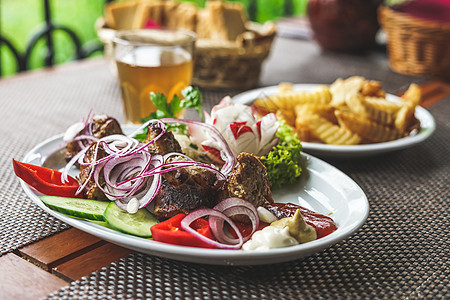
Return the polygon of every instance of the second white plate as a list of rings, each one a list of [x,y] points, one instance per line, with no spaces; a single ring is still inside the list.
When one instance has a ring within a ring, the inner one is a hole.
[[[380,143],[357,145],[345,146],[306,142],[302,142],[303,147],[303,151],[320,157],[359,157],[375,155],[408,148],[423,142],[430,137],[435,130],[436,125],[433,116],[425,109],[421,107],[416,107],[415,116],[421,123],[421,130],[418,134],[392,141]],[[273,95],[278,92],[278,86],[269,86],[244,92],[233,97],[233,101],[237,103],[249,105],[256,99],[261,97]],[[295,84],[293,89],[300,90],[310,91],[320,86],[316,84]],[[386,99],[393,101],[400,101],[399,97],[391,94],[387,94]]]

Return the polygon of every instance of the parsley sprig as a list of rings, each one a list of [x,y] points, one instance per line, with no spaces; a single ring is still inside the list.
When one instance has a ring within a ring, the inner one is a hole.
[[[181,99],[175,94],[170,102],[164,94],[151,92],[150,95],[150,99],[156,108],[156,111],[151,113],[148,117],[141,119],[141,122],[144,123],[151,119],[172,118],[176,118],[176,114],[187,108],[193,108],[200,115],[202,122],[203,120],[202,112],[203,100],[202,95],[198,88],[190,86],[181,91],[184,98]],[[176,124],[168,124],[168,129],[177,133],[187,134],[187,129],[186,125]],[[146,137],[146,131],[134,137],[140,141],[144,141]]]

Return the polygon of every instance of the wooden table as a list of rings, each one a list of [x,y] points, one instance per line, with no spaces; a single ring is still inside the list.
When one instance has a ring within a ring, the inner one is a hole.
[[[46,133],[36,137],[36,141],[31,140],[29,145],[35,144],[45,136],[49,137],[60,132],[69,125],[83,116],[88,106],[115,116],[122,120],[120,100],[116,79],[108,70],[108,62],[102,59],[93,59],[56,67],[52,69],[21,74],[15,77],[0,80],[0,93],[21,102],[21,106],[14,107],[17,119],[7,118],[8,126],[16,126],[14,130],[3,127],[1,132],[9,138],[24,138],[29,136],[22,133],[35,126],[40,126]],[[45,238],[23,242],[24,246],[9,251],[0,257],[0,299],[37,299],[45,296],[126,256],[133,252],[73,228],[48,234]],[[309,83],[332,83],[336,78],[354,75],[360,75],[370,79],[381,81],[388,92],[395,93],[402,92],[412,81],[420,84],[423,94],[422,106],[429,107],[444,99],[449,99],[450,85],[444,82],[427,78],[410,77],[394,73],[389,70],[385,53],[375,52],[357,56],[323,52],[311,41],[278,38],[275,42],[272,54],[266,62],[261,75],[261,86],[273,85],[283,81]],[[11,172],[10,157],[19,158],[30,149],[20,149],[10,148],[2,164],[0,172]],[[49,101],[64,101],[71,102],[71,112],[64,111],[62,105],[44,115],[35,108],[42,104],[48,111],[53,109]],[[42,121],[26,121],[27,128],[20,127],[21,118],[33,119]],[[209,98],[204,109],[208,109],[219,100]],[[2,201],[11,200],[19,195],[2,194]],[[74,109],[73,101],[78,101],[80,110]],[[93,80],[97,81],[96,89],[88,84]],[[228,91],[215,91],[216,95],[224,94]],[[6,106],[6,99],[2,97],[2,106]],[[56,112],[61,115],[55,117],[51,115]],[[96,97],[104,99],[100,102],[96,101]],[[2,239],[7,238],[3,230]],[[55,88],[55,95],[50,91]],[[239,91],[229,91],[235,94]],[[21,198],[26,197],[20,193]],[[110,104],[105,99],[110,99]]]

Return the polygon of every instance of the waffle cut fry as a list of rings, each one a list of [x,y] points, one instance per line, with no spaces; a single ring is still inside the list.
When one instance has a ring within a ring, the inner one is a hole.
[[[395,128],[386,126],[382,124],[361,117],[355,114],[350,112],[340,111],[335,112],[338,122],[341,127],[348,129],[350,131],[355,133],[365,140],[373,143],[380,142],[384,142],[394,140],[403,137],[403,134]]]
[[[416,84],[411,84],[406,92],[402,95],[402,99],[406,102],[413,106],[414,108],[418,105],[420,104],[421,98],[421,92],[420,87]]]
[[[416,120],[414,117],[415,107],[420,104],[421,98],[421,91],[418,85],[414,84],[411,84],[406,92],[402,95],[403,103],[402,107],[398,111],[396,115],[395,122],[395,126],[398,130],[403,132],[407,131],[407,129],[411,127]]]
[[[281,82],[278,86],[278,93],[281,93],[290,92],[294,90],[294,85],[292,83],[286,82]]]
[[[278,110],[280,109],[272,99],[273,98],[267,97],[263,98],[259,98],[255,100],[254,100],[253,104],[256,108],[256,109],[265,111],[268,113],[274,113]]]
[[[335,81],[335,82],[331,84],[330,89],[331,94],[332,92],[332,99],[331,103],[334,107],[338,107],[345,106],[345,99],[350,95],[358,93],[363,87],[365,83],[365,78],[357,76],[354,76],[344,80],[340,78]]]
[[[394,124],[396,117],[397,113],[403,105],[400,103],[389,101],[383,98],[379,98],[365,97],[365,101],[367,105],[366,108],[372,120],[379,122],[386,125],[390,125]]]
[[[295,127],[295,122],[296,116],[294,111],[290,110],[280,110],[280,109],[276,111],[276,116],[278,120],[282,121],[286,124],[292,127]]]
[[[403,132],[405,132],[409,126],[410,126],[414,119],[414,115],[415,107],[408,103],[405,103],[399,110],[396,115],[395,118],[395,127],[398,131]]]
[[[308,118],[312,115],[314,115],[314,111],[309,106],[305,105],[297,105],[296,108],[295,112],[295,116],[296,116],[294,129],[297,134],[297,135],[301,141],[309,142],[313,141],[314,137],[311,131],[308,126]]]
[[[275,112],[279,109],[286,110],[293,110],[297,104],[303,104],[309,103],[322,104],[326,104],[330,103],[331,99],[331,94],[329,88],[326,86],[322,86],[314,91],[296,91],[292,90],[261,98],[255,100],[254,105],[258,108],[264,109],[269,112]]]
[[[323,142],[328,144],[341,145],[355,145],[359,143],[361,139],[358,135],[353,133],[345,128],[340,127],[317,115],[317,114],[305,115],[302,119],[301,119],[296,122],[296,124],[298,123],[302,126],[308,128],[313,136]]]
[[[402,97],[402,101],[396,101],[388,100],[380,82],[363,78],[359,76],[354,76],[346,79],[339,78],[329,86],[322,86],[314,91],[296,91],[293,84],[284,82],[279,84],[277,94],[258,99],[254,102],[255,108],[262,107],[267,111],[276,113],[276,117],[292,127],[301,141],[341,145],[352,145],[364,143],[374,143],[385,142],[405,137],[420,129],[420,122],[414,116],[416,108],[420,103],[421,97],[420,87],[412,83]]]
[[[380,82],[371,80],[366,80],[363,85],[361,89],[361,91],[362,95],[372,97],[384,98],[386,97],[386,93],[382,90],[382,86]]]
[[[354,94],[349,94],[345,99],[345,103],[348,109],[354,113],[362,116],[367,118],[368,114],[365,103],[364,97],[360,93],[356,93]]]
[[[399,109],[403,106],[403,105],[380,98],[375,98],[369,99],[358,92],[358,94],[351,95],[346,98],[346,103],[349,110],[358,115],[384,125],[392,125],[396,118],[396,114]]]
[[[334,107],[328,104],[315,104],[307,103],[309,104],[305,104],[297,105],[295,108],[295,112],[296,116],[301,116],[305,114],[316,114],[334,124],[337,124],[337,120],[334,113],[335,109]]]

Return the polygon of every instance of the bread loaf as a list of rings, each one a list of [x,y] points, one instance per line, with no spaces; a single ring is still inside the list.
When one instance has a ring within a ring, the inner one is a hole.
[[[135,21],[137,9],[141,5],[141,1],[128,1],[124,2],[112,2],[105,6],[105,21],[108,27],[119,30],[127,29],[131,29]]]
[[[174,29],[184,29],[196,32],[198,39],[203,39],[214,40],[220,42],[231,41],[235,41],[240,35],[246,31],[246,26],[247,18],[244,6],[240,3],[215,0],[207,1],[205,9],[200,9],[194,4],[186,2],[151,0],[142,0],[138,1],[112,2],[106,5],[105,14],[105,22],[109,28],[120,30],[127,29],[135,29],[144,28],[150,21],[162,27]]]

